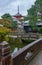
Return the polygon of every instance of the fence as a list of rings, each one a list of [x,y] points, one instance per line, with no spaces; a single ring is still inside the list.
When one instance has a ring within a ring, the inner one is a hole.
[[[13,65],[25,65],[37,54],[42,48],[42,39],[38,39],[38,40],[33,42],[21,49],[13,55],[12,60],[13,58]]]

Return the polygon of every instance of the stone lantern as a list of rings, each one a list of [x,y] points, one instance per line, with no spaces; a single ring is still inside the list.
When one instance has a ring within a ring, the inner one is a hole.
[[[4,42],[0,43],[0,65],[11,65],[11,58],[10,47],[6,41],[2,41]]]

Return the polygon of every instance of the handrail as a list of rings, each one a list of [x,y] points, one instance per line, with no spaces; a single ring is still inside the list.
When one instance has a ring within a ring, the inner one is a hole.
[[[15,53],[14,52],[13,58],[14,58],[23,52],[28,48],[29,49],[32,45],[37,44],[37,42],[41,41],[42,39],[42,38],[39,39],[29,44],[21,49]]]
[[[28,59],[28,63],[30,59],[34,56],[35,56],[35,55],[42,47],[42,38],[39,39],[29,44],[18,51],[14,54],[12,58],[13,60],[13,65],[24,65],[24,63],[26,63]],[[33,53],[31,57],[26,60],[25,59],[25,58],[28,52],[29,53],[30,52]]]

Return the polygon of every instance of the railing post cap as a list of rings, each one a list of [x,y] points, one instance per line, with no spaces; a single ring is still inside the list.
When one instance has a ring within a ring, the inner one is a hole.
[[[9,44],[5,41],[1,42],[3,43],[0,43],[0,45],[5,46],[3,45],[7,45]]]

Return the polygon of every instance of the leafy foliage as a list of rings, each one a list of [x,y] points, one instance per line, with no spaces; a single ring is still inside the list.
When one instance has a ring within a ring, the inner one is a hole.
[[[4,27],[15,29],[17,29],[18,26],[17,21],[14,21],[11,15],[7,13],[2,16],[3,21],[2,25],[3,23]]]
[[[18,25],[17,21],[13,21],[12,24],[12,29],[17,30],[18,26]]]
[[[5,19],[10,18],[11,20],[11,15],[8,13],[5,14],[1,17]]]
[[[5,40],[5,36],[9,33],[10,30],[4,27],[0,27],[0,42],[4,41]]]
[[[7,13],[2,16],[4,28],[5,27],[11,28],[12,18],[10,14]]]
[[[39,18],[42,22],[42,0],[36,0],[35,4],[33,5],[32,6],[28,11],[27,9],[28,15],[27,15],[29,22],[29,23],[32,27],[33,29],[37,29],[36,23],[40,21],[38,21]]]

